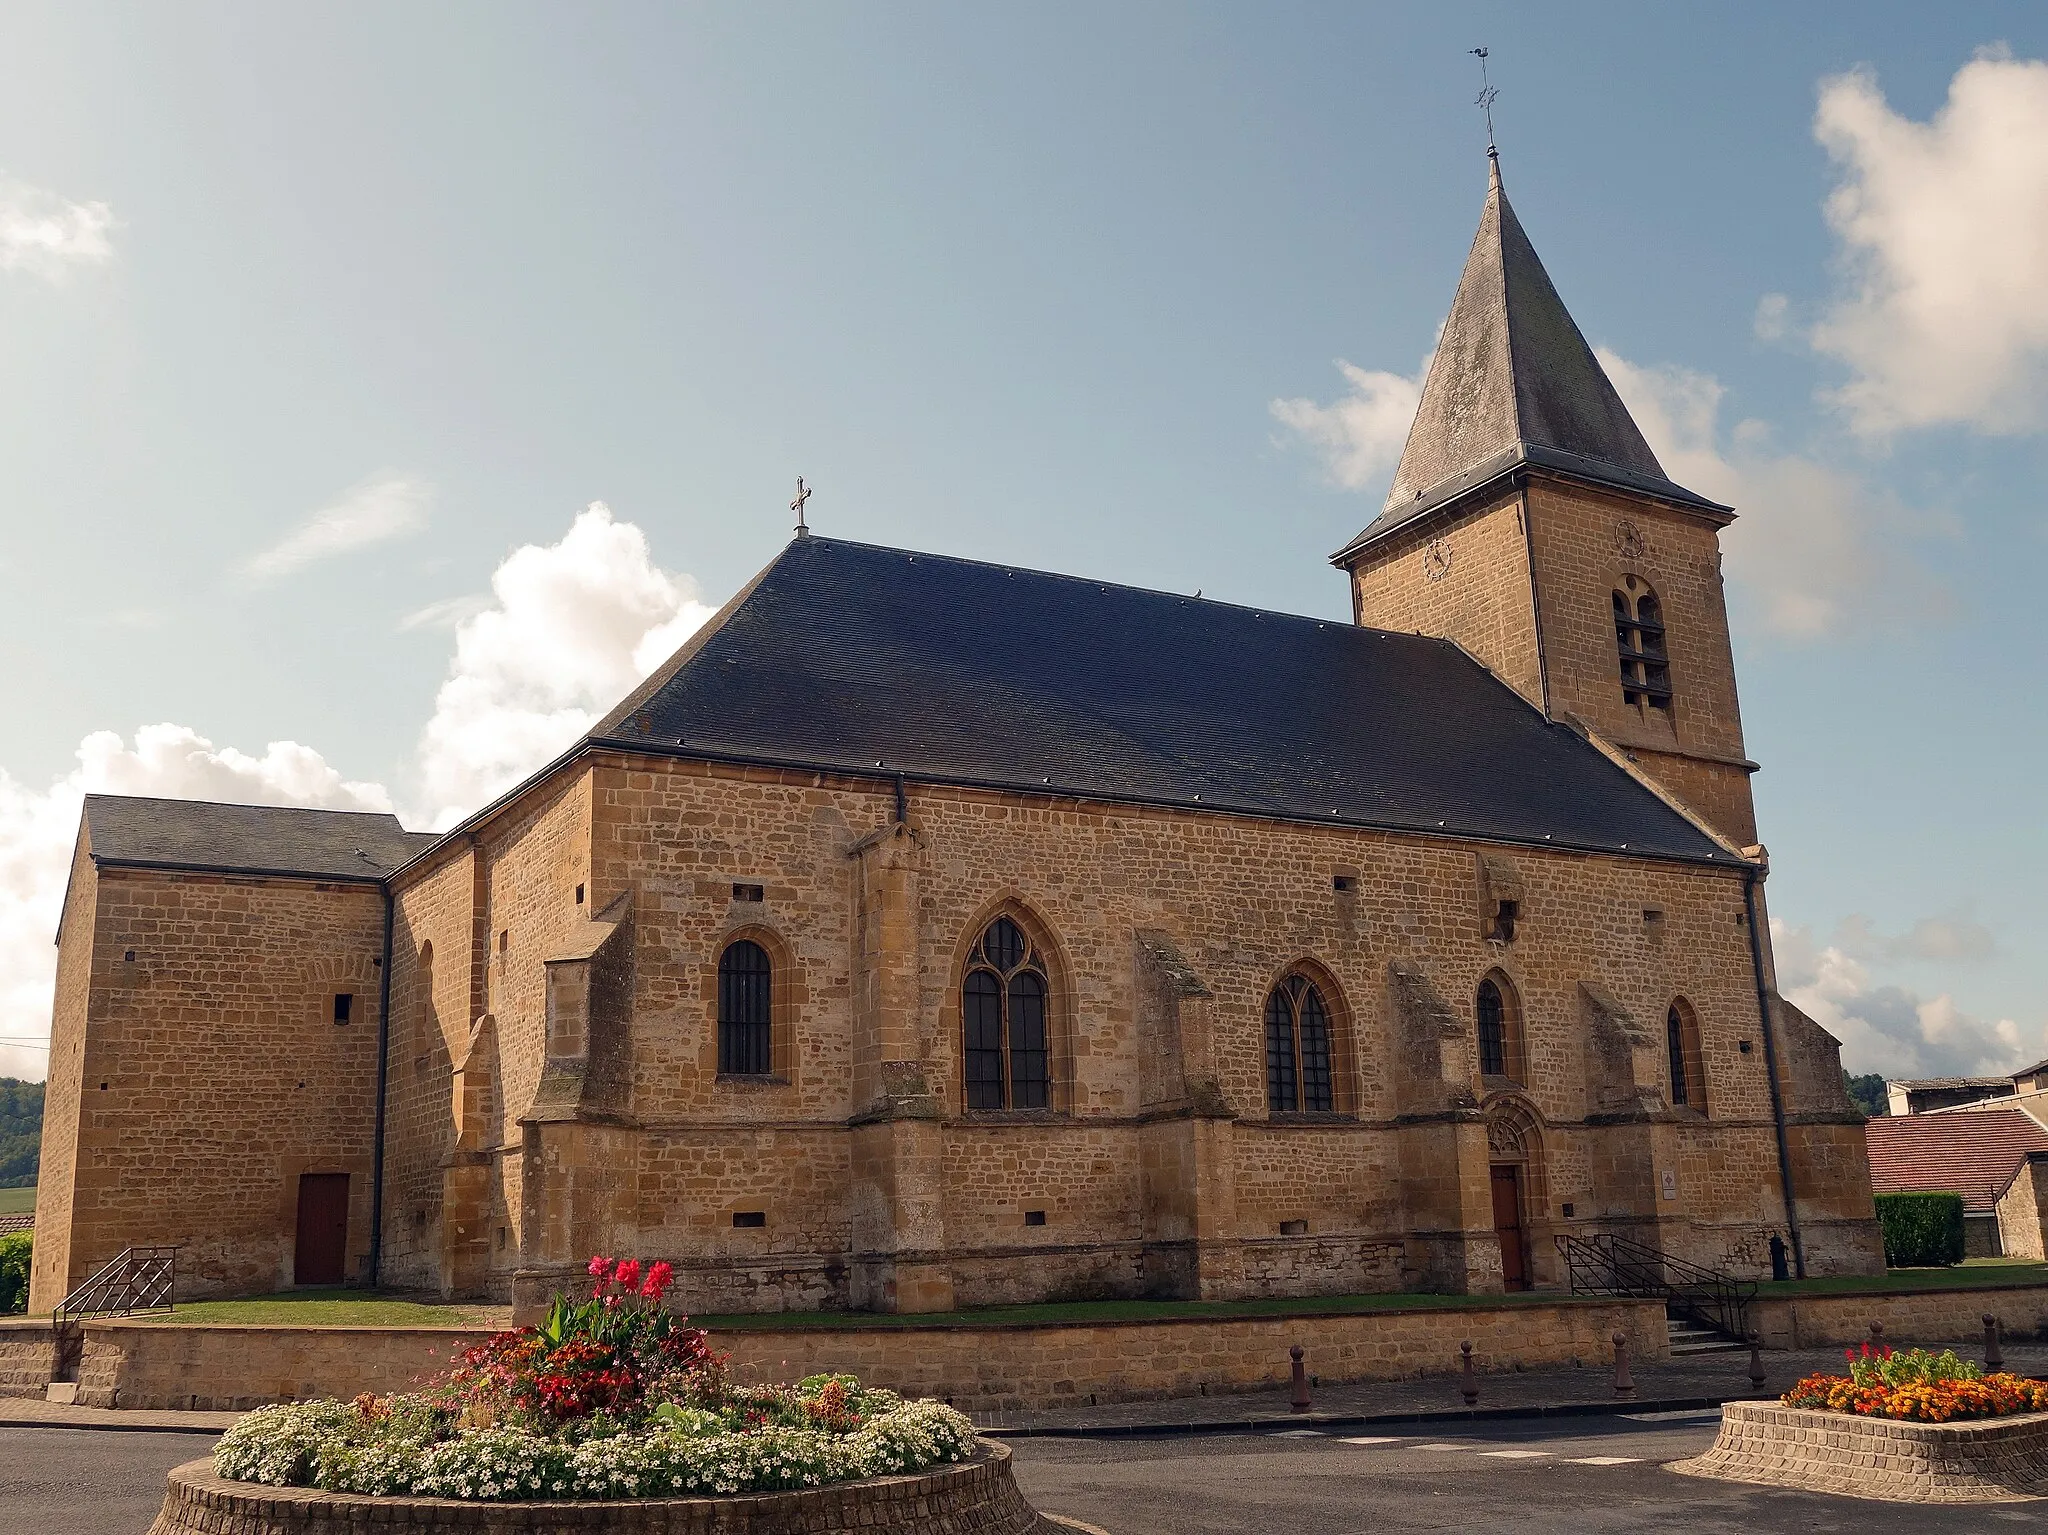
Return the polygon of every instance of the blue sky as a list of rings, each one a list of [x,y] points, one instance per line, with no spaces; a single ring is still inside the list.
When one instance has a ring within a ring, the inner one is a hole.
[[[53,882],[84,786],[395,806],[417,823],[447,815],[545,752],[779,548],[799,472],[821,531],[1341,617],[1348,607],[1327,555],[1376,512],[1391,465],[1375,433],[1432,346],[1485,188],[1473,45],[1491,48],[1504,170],[1517,212],[1677,479],[1739,504],[1729,555],[1743,701],[1788,990],[1845,1038],[1850,1065],[1902,1074],[1987,1068],[2048,1055],[2040,974],[2048,841],[2034,791],[2043,754],[2043,359],[2047,347],[2048,94],[2048,14],[2033,6],[1237,6],[124,6],[12,4],[0,13],[0,465],[0,1041],[45,1032]],[[40,1054],[0,1044],[0,1068],[40,1073]]]

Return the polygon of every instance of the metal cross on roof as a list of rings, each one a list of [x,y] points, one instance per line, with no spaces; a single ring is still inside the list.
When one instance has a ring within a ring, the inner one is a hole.
[[[796,534],[800,537],[807,537],[809,533],[805,519],[805,506],[812,493],[801,476],[797,481],[797,494],[789,506],[797,515]]]
[[[1488,137],[1488,150],[1490,156],[1497,153],[1490,109],[1498,94],[1498,89],[1491,87],[1487,71],[1488,48],[1480,47],[1468,51],[1480,61],[1482,72],[1482,90],[1474,103],[1480,106],[1485,115]]]

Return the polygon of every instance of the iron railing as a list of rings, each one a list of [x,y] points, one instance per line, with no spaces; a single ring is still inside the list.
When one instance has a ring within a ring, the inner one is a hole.
[[[1576,1294],[1615,1295],[1663,1299],[1669,1307],[1738,1342],[1747,1336],[1749,1302],[1758,1294],[1758,1283],[1693,1264],[1628,1238],[1605,1233],[1584,1238],[1560,1233],[1555,1242],[1566,1267],[1571,1290]]]
[[[51,1314],[54,1339],[53,1380],[72,1380],[83,1350],[82,1320],[93,1317],[173,1310],[176,1246],[130,1247],[95,1271],[61,1301]]]

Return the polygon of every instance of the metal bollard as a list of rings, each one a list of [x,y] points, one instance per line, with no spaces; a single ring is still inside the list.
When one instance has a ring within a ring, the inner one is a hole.
[[[1461,1344],[1462,1365],[1461,1382],[1461,1394],[1467,1407],[1476,1406],[1480,1394],[1473,1361],[1473,1344],[1468,1339]]]
[[[1628,1339],[1626,1333],[1616,1332],[1612,1337],[1615,1354],[1614,1392],[1620,1396],[1628,1396],[1634,1393],[1634,1384],[1628,1368]]]
[[[1296,1345],[1290,1348],[1292,1392],[1290,1406],[1292,1411],[1298,1413],[1309,1411],[1311,1406],[1307,1375],[1304,1362],[1305,1352],[1302,1346]]]
[[[1985,1332],[1985,1367],[1987,1372],[1995,1373],[2002,1370],[2004,1363],[2000,1341],[2000,1323],[1995,1315],[1987,1313],[1981,1317]]]
[[[1764,1385],[1765,1373],[1760,1356],[1760,1333],[1752,1328],[1747,1334],[1750,1351],[1748,1377],[1753,1391],[1761,1391]]]

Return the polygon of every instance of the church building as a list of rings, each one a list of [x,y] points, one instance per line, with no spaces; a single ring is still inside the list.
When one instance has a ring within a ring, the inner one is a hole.
[[[1566,1284],[1560,1238],[1617,1235],[1740,1277],[1769,1277],[1774,1236],[1805,1274],[1881,1271],[1862,1121],[1844,1095],[1836,1041],[1777,994],[1717,541],[1735,513],[1669,480],[1560,300],[1502,191],[1498,167],[1384,511],[1332,557],[1352,590],[1353,624],[800,533],[669,661],[554,762],[444,835],[410,834],[388,817],[91,796],[64,907],[31,1306],[43,1311],[124,1247],[175,1243],[184,1295],[361,1281],[537,1305],[599,1251],[670,1261],[682,1305],[702,1313],[856,1307],[905,1312],[1102,1296],[1277,1297],[1384,1291],[1486,1292]]]

